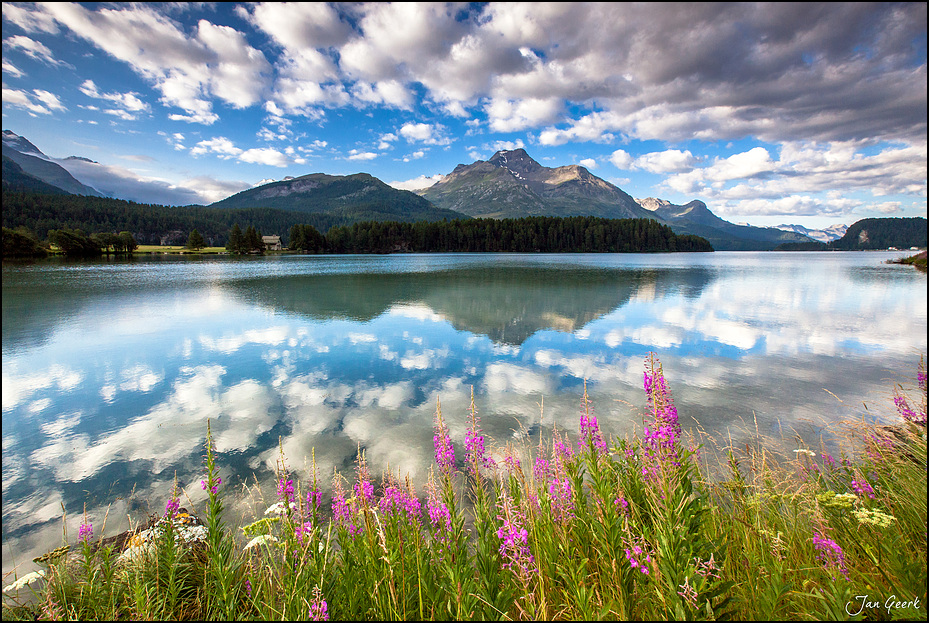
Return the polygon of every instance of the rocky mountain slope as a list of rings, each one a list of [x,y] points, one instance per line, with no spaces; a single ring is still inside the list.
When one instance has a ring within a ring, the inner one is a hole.
[[[469,165],[460,164],[441,181],[418,193],[439,207],[454,210],[475,217],[500,218],[516,218],[528,216],[593,216],[609,218],[655,218],[652,214],[638,205],[632,197],[617,187],[594,175],[582,166],[572,165],[551,168],[543,166],[530,157],[524,149],[498,151],[488,161],[477,161]]]

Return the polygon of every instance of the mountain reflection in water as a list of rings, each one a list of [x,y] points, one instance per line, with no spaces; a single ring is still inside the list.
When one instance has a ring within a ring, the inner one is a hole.
[[[381,315],[395,304],[424,305],[449,322],[455,329],[488,336],[493,342],[518,346],[538,331],[548,329],[571,333],[624,305],[641,291],[661,298],[677,291],[688,297],[696,297],[713,279],[713,271],[703,268],[630,271],[597,269],[537,267],[482,267],[466,269],[378,274],[319,274],[240,280],[229,283],[229,289],[245,300],[320,321],[336,319],[367,322]]]

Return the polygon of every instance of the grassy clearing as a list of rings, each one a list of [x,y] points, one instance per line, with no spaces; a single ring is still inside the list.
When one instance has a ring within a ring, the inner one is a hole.
[[[148,253],[153,254],[161,253],[172,254],[218,254],[227,252],[225,247],[206,247],[193,251],[182,245],[168,245],[164,246],[158,245],[139,245],[134,253]]]
[[[469,425],[463,449],[450,441],[439,402],[434,421],[435,463],[425,490],[418,494],[409,481],[387,473],[376,486],[362,452],[349,479],[338,473],[326,488],[314,468],[311,482],[294,482],[281,455],[274,504],[259,507],[254,521],[240,528],[225,523],[223,479],[208,434],[202,486],[209,494],[202,525],[192,525],[175,492],[158,522],[120,547],[93,540],[91,525],[82,526],[80,549],[47,563],[43,577],[30,584],[34,601],[27,605],[5,598],[4,619],[354,619],[849,619],[926,618],[927,483],[925,367],[921,358],[916,388],[894,387],[895,425],[861,424],[848,428],[849,450],[836,458],[819,448],[799,447],[786,458],[761,447],[700,446],[680,430],[672,397],[659,362],[651,355],[645,365],[647,420],[643,435],[609,441],[599,427],[585,389],[580,405],[580,437],[572,440],[558,431],[537,447],[487,449],[473,400],[466,416]],[[322,489],[331,490],[332,505],[322,505]]]

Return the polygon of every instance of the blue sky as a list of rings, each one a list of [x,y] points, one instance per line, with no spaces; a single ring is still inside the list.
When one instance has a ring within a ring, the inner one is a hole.
[[[400,188],[424,187],[461,164],[489,158],[496,150],[522,147],[545,167],[580,164],[637,198],[656,197],[680,204],[699,198],[724,219],[760,225],[795,223],[814,228],[876,216],[926,216],[927,165],[926,4],[812,3],[731,4],[689,3],[487,3],[294,3],[54,3],[3,3],[3,129],[22,135],[84,182],[123,198],[169,204],[209,203],[264,181],[319,172],[337,175],[366,172]],[[74,154],[96,162],[59,161]]]

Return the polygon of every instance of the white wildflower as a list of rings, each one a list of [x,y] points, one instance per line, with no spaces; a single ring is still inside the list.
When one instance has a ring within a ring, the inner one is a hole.
[[[2,593],[6,594],[15,592],[36,581],[45,577],[45,570],[39,570],[25,575],[2,589]]]
[[[881,527],[889,527],[894,520],[895,522],[895,517],[886,514],[876,509],[872,509],[860,508],[851,512],[860,523],[873,525]]]
[[[265,512],[266,515],[270,514],[282,516],[286,515],[286,508],[283,501],[276,503],[267,509]],[[289,503],[291,510],[294,510],[298,507],[293,503]]]
[[[259,545],[271,544],[272,543],[277,543],[278,539],[272,535],[264,534],[255,537],[249,541],[249,543],[245,546],[244,550],[248,550]]]

